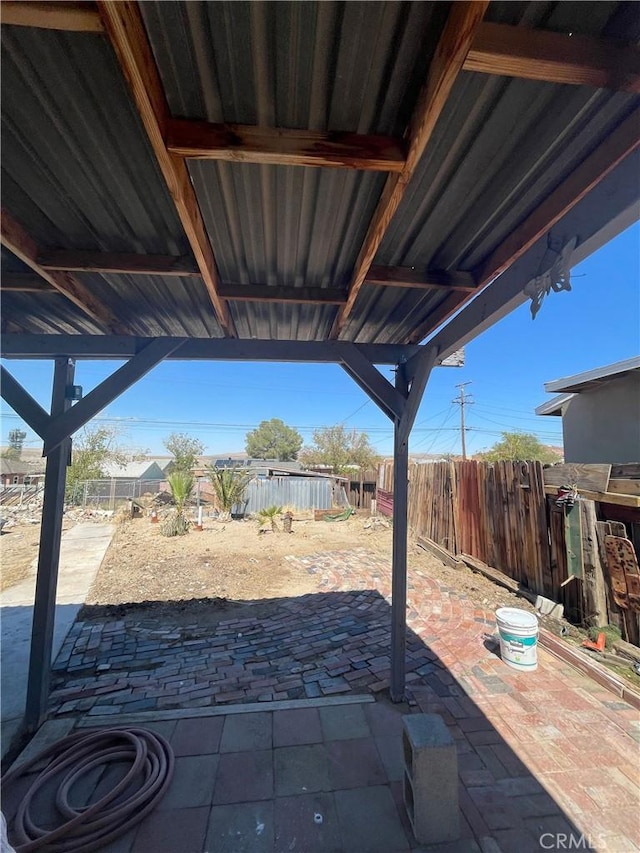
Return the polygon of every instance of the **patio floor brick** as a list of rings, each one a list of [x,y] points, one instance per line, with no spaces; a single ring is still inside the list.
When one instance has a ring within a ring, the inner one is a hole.
[[[284,796],[323,791],[327,792],[332,790],[328,755],[324,746],[317,744],[278,748],[274,750],[274,771],[276,796]]]
[[[226,716],[219,750],[223,753],[232,753],[246,751],[271,749],[273,744],[272,735],[272,716],[269,712]]]
[[[222,804],[241,803],[249,801],[270,799],[274,796],[273,773],[273,756],[271,750],[256,751],[224,754],[220,756],[217,777],[213,799],[214,805]]]
[[[317,743],[322,740],[322,731],[319,713],[317,708],[302,708],[293,710],[284,710],[273,717],[273,747],[279,747]]]
[[[407,704],[397,707],[388,702],[390,569],[388,561],[361,548],[289,559],[293,567],[313,574],[321,592],[280,601],[264,619],[224,620],[204,631],[197,624],[157,629],[128,617],[115,623],[76,623],[55,664],[51,711],[60,718],[77,713],[110,714],[114,723],[138,701],[153,707],[203,707],[261,701],[260,713],[149,723],[173,740],[180,768],[195,759],[208,761],[207,768],[192,766],[193,784],[181,770],[175,775],[194,814],[214,803],[205,831],[214,850],[273,850],[274,838],[287,838],[286,815],[300,822],[300,837],[311,852],[322,833],[304,820],[312,803],[322,795],[327,815],[336,814],[344,851],[407,850],[410,836],[391,827],[390,803],[402,804],[401,759],[396,751],[403,712],[440,713],[454,737],[458,750],[463,836],[468,849],[488,853],[539,850],[540,832],[577,832],[606,840],[610,850],[639,850],[640,723],[638,711],[545,650],[538,649],[539,670],[525,674],[506,667],[487,638],[495,632],[495,616],[417,569],[409,574],[407,658]],[[292,792],[303,783],[294,763],[282,763],[287,749],[302,750],[297,756],[326,753],[333,792]],[[376,704],[276,712],[272,726],[269,705],[273,700],[364,693],[374,693]],[[330,820],[323,831],[328,850],[334,842]],[[69,662],[81,657],[85,662],[78,672],[68,672]],[[244,826],[240,836],[224,835],[232,825]],[[175,812],[168,794],[161,814]],[[254,846],[240,847],[248,831]],[[388,835],[380,830],[389,814]],[[255,823],[256,809],[266,816]],[[367,823],[366,809],[377,818]]]
[[[273,853],[274,845],[274,803],[269,800],[254,802],[246,802],[229,805],[213,806],[210,815],[204,850],[219,853]]]
[[[278,798],[275,803],[275,849],[279,851],[304,851],[304,853],[341,853],[344,849],[341,838],[333,795],[329,793],[313,793],[304,795]]]

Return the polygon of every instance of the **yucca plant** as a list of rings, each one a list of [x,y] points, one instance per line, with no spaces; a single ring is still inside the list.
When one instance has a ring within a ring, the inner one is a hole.
[[[170,488],[175,505],[175,512],[169,516],[163,525],[161,532],[166,536],[184,535],[188,532],[189,524],[184,512],[185,505],[190,495],[193,488],[194,480],[193,476],[188,472],[177,470],[168,476],[167,480]]]
[[[261,526],[270,521],[272,530],[274,532],[278,530],[278,526],[275,520],[283,513],[283,507],[273,505],[258,511],[258,519]]]
[[[237,504],[242,503],[247,486],[254,476],[252,472],[236,468],[228,468],[218,469],[211,466],[207,466],[208,473],[222,513],[221,518],[225,520],[230,518],[232,508]]]

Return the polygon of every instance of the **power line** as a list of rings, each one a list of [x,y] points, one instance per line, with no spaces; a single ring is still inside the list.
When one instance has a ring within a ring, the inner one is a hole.
[[[459,396],[451,402],[460,406],[460,426],[461,440],[462,458],[465,462],[467,458],[466,451],[465,428],[465,415],[464,411],[465,405],[472,405],[474,401],[466,393],[464,389],[467,385],[471,384],[471,380],[467,382],[459,384],[455,386],[460,389]]]

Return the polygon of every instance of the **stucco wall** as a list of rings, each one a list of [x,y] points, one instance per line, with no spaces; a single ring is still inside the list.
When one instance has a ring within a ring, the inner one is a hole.
[[[565,461],[585,463],[620,463],[640,461],[640,372],[603,383],[599,388],[575,394],[563,408],[563,428]]]

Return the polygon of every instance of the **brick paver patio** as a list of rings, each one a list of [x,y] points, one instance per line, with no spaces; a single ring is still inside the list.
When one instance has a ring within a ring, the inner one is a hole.
[[[412,711],[439,712],[451,729],[458,744],[462,810],[472,836],[498,844],[485,850],[524,853],[528,850],[563,849],[551,844],[556,833],[579,831],[594,849],[624,853],[640,849],[640,719],[637,711],[543,649],[539,649],[539,669],[533,673],[519,673],[502,664],[489,637],[495,629],[493,614],[476,608],[472,602],[423,573],[412,571],[409,578],[408,690]],[[96,717],[149,710],[208,707],[229,703],[308,698],[372,691],[380,696],[388,684],[390,569],[386,561],[364,550],[323,553],[297,560],[316,576],[320,593],[278,601],[268,618],[221,621],[206,633],[197,625],[160,627],[127,619],[115,623],[77,623],[54,666],[65,682],[52,693],[52,708],[59,715],[84,713]]]

